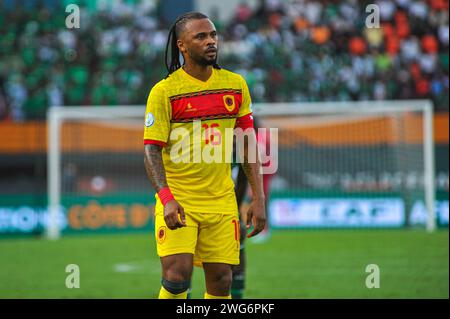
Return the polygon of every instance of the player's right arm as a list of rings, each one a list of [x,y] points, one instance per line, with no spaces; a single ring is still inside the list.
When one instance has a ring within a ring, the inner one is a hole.
[[[164,207],[164,217],[167,227],[172,230],[181,227],[186,226],[184,210],[182,206],[174,199],[167,182],[162,156],[162,150],[166,145],[168,139],[170,128],[170,111],[167,98],[163,89],[157,85],[151,91],[147,101],[147,105],[145,117],[144,140],[144,162],[147,175],[157,193],[160,200]]]
[[[164,218],[168,228],[173,230],[177,228],[186,226],[184,210],[182,206],[171,195],[166,179],[165,171],[162,160],[162,146],[154,144],[148,144],[144,146],[144,154],[145,152],[144,161],[147,175],[150,180],[160,199],[164,206]],[[179,214],[181,218],[177,218]]]

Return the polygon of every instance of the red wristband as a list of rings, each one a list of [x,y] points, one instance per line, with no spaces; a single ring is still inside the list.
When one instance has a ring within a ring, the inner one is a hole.
[[[162,204],[164,205],[171,200],[174,200],[174,197],[169,187],[164,187],[158,192],[158,196],[160,199]]]

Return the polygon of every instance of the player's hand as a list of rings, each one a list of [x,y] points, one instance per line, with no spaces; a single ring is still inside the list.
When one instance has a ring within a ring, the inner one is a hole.
[[[175,200],[169,200],[164,207],[164,219],[168,228],[172,230],[186,226],[186,222],[184,210],[182,206]]]
[[[247,235],[247,238],[253,237],[259,233],[264,229],[266,222],[265,205],[264,200],[254,200],[251,204],[247,213],[246,220],[246,226],[248,230],[251,227],[252,223],[254,227],[251,233]]]

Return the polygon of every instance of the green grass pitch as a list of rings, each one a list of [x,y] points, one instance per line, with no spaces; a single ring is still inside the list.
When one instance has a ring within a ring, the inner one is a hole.
[[[296,230],[274,231],[270,240],[263,244],[247,243],[248,272],[246,298],[449,298],[449,245],[448,230],[440,230],[432,234],[419,230]],[[149,233],[127,233],[127,234],[68,236],[53,242],[33,238],[7,239],[0,240],[0,298],[156,298],[160,287],[160,264],[156,254],[153,235]],[[66,275],[65,269],[68,264],[77,264],[80,268],[80,289],[69,289],[65,287]],[[367,264],[378,264],[380,271],[380,288],[368,289],[365,284],[368,275],[365,271]],[[203,271],[196,267],[193,278],[192,298],[202,298],[204,290]]]

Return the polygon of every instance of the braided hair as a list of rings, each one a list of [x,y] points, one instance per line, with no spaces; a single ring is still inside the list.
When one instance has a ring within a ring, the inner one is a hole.
[[[204,19],[208,19],[207,16],[199,12],[188,12],[178,17],[170,29],[166,46],[165,55],[165,64],[168,71],[166,78],[172,73],[181,67],[180,58],[180,53],[179,49],[177,45],[178,36],[184,27],[187,22],[191,20]],[[217,62],[212,65],[215,69],[221,69]],[[169,45],[171,50],[170,63],[168,62],[169,50]]]

